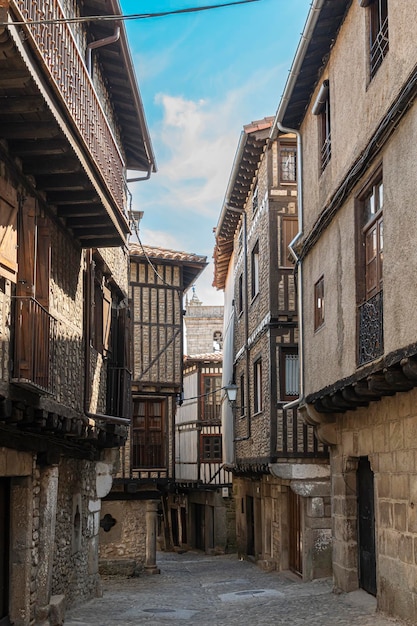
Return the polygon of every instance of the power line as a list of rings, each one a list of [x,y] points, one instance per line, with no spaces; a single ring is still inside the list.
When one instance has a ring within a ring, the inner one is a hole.
[[[235,0],[235,1],[212,5],[208,5],[201,7],[193,7],[168,11],[152,13],[122,15],[107,15],[85,16],[76,17],[39,20],[31,20],[4,22],[0,22],[0,26],[15,26],[36,25],[59,24],[63,23],[68,24],[91,22],[102,22],[123,21],[147,19],[167,16],[206,11],[255,2],[259,2],[262,0]]]

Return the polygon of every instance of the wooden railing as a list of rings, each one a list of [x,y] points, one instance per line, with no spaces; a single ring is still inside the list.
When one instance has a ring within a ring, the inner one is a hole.
[[[306,424],[295,407],[288,410],[278,409],[277,418],[277,448],[276,452],[278,457],[298,458],[327,458],[329,455],[327,446],[319,442],[315,434],[313,426]]]
[[[56,333],[56,320],[34,299],[30,297],[15,297],[15,332],[13,370],[13,382],[54,394],[54,357],[55,353],[54,344]]]
[[[108,368],[107,391],[107,414],[119,417],[131,418],[131,406],[132,402],[131,389],[131,373],[126,367],[117,367],[110,365]]]
[[[90,77],[74,36],[68,24],[61,22],[28,25],[26,31],[31,44],[36,47],[37,51],[44,63],[47,73],[61,95],[65,106],[94,162],[98,168],[119,210],[123,213],[124,205],[124,187],[123,160]],[[66,16],[57,0],[44,0],[40,3],[32,0],[15,0],[10,4],[15,7],[20,18],[27,21],[63,20]]]

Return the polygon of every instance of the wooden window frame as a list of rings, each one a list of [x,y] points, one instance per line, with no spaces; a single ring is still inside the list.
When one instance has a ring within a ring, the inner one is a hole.
[[[322,275],[316,282],[314,286],[314,330],[316,331],[323,327],[325,322],[325,294],[324,275]]]
[[[280,183],[285,185],[290,184],[296,184],[297,180],[297,150],[295,144],[285,143],[279,144],[279,177]],[[287,160],[293,156],[293,160],[288,168],[288,174],[285,174],[285,169],[284,165],[285,159],[285,155],[287,155]]]
[[[357,295],[357,304],[359,305],[365,302],[381,291],[383,287],[383,177],[382,169],[380,166],[366,182],[357,197],[356,204],[356,242],[357,271],[356,275]],[[375,226],[377,230],[376,277],[376,283],[374,287],[370,287],[369,263],[367,257],[367,234],[371,232]],[[370,215],[366,217],[367,203],[373,195],[374,199],[374,207],[369,209]],[[382,195],[381,199],[380,191]]]
[[[296,346],[290,347],[286,346],[281,348],[280,349],[280,369],[279,373],[280,387],[280,400],[287,401],[295,400],[299,397],[299,393],[295,394],[287,394],[287,376],[286,361],[286,357],[290,355],[293,356],[298,355],[298,349]],[[299,366],[299,360],[298,363]]]
[[[90,316],[91,332],[91,346],[99,353],[106,356],[110,353],[111,343],[111,335],[110,337],[112,314],[112,292],[110,287],[106,280],[104,269],[104,263],[100,260],[94,257],[93,264],[91,282],[91,312]]]
[[[240,417],[244,417],[245,413],[245,378],[244,374],[241,374],[240,379],[239,391],[240,393],[240,404],[239,411]]]
[[[201,434],[200,439],[200,450],[201,462],[208,463],[222,463],[222,434]],[[205,443],[210,441],[209,448],[209,454],[210,455],[206,456],[207,450]],[[218,452],[216,453],[215,447],[217,447]]]
[[[259,193],[258,184],[256,183],[253,189],[252,200],[252,213],[255,214],[258,209],[259,203]]]
[[[238,314],[239,316],[243,313],[244,307],[243,284],[243,274],[242,272],[239,276],[238,281]]]
[[[200,419],[205,422],[216,422],[220,421],[221,417],[222,391],[221,393],[222,377],[221,373],[201,373],[201,387],[200,410]],[[209,415],[208,407],[210,399],[217,399],[217,402],[213,402],[211,406],[213,406],[213,415]],[[206,390],[206,380],[211,382],[209,391]],[[216,390],[214,393],[214,387]]]
[[[259,270],[259,262],[260,258],[259,251],[259,242],[258,240],[252,248],[251,257],[251,296],[253,301],[258,294],[260,289],[259,280],[260,275]]]
[[[254,407],[254,415],[263,411],[263,398],[262,375],[262,358],[260,357],[254,361],[253,366],[253,387],[254,391],[253,395]]]

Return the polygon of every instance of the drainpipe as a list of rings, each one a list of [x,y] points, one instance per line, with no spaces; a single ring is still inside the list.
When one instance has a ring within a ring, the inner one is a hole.
[[[278,131],[286,133],[294,133],[297,138],[297,195],[299,228],[296,235],[289,245],[290,252],[295,260],[298,277],[297,294],[297,299],[299,334],[299,356],[300,386],[298,399],[284,405],[283,409],[287,410],[304,403],[304,331],[303,304],[303,286],[302,261],[294,248],[303,235],[303,190],[302,179],[303,163],[302,142],[300,132],[296,129],[285,128],[282,124],[291,95],[297,80],[318,19],[325,0],[313,0],[291,68],[270,134],[271,139],[275,138]]]
[[[113,35],[107,37],[100,40],[94,41],[87,45],[86,56],[86,64],[88,73],[91,77],[92,67],[92,50],[96,49],[115,43],[119,40],[120,36],[120,25],[116,24],[115,29]]]
[[[150,179],[151,173],[153,166],[152,164],[149,164],[147,173],[145,176],[128,179],[126,179],[126,183],[130,183],[144,181]]]

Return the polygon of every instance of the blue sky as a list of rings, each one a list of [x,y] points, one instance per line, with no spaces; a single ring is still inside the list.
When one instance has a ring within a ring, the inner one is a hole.
[[[196,283],[196,292],[203,304],[223,304],[223,294],[212,288],[214,239],[213,230],[217,224],[241,131],[244,124],[275,114],[310,6],[310,0],[260,0],[252,3],[202,12],[141,20],[126,21],[128,36],[158,169],[150,180],[130,185],[134,209],[145,211],[140,227],[141,240],[145,244],[205,255],[210,263]],[[220,4],[220,0],[120,0],[124,14],[144,13]]]

